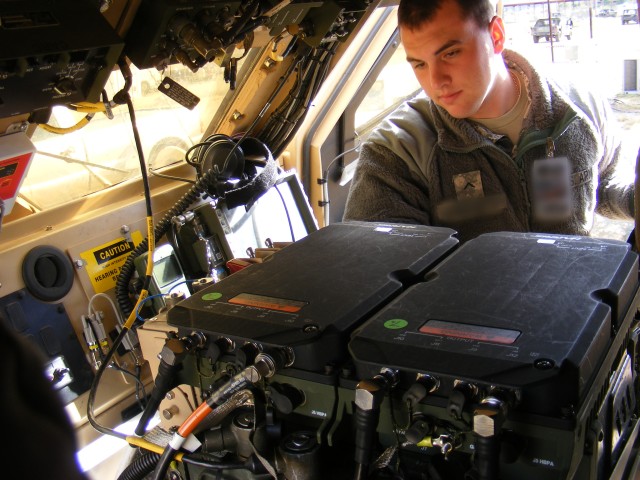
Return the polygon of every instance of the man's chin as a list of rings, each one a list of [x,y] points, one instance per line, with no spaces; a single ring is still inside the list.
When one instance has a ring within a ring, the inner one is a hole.
[[[454,106],[447,106],[440,104],[439,106],[445,110],[448,114],[454,118],[459,119],[464,119],[468,118],[472,114],[466,109],[457,108]]]

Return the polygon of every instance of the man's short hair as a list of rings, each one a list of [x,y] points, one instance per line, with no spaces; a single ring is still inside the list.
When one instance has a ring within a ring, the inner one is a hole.
[[[424,23],[430,21],[435,15],[437,11],[445,2],[450,1],[457,2],[462,12],[464,18],[473,18],[479,26],[484,26],[488,24],[494,16],[496,11],[493,0],[401,0],[399,4],[398,13],[398,24],[403,27],[413,30],[419,27]]]

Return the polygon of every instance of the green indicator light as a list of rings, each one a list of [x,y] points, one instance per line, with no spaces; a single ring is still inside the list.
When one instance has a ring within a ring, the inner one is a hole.
[[[401,319],[391,319],[384,322],[384,327],[388,329],[401,329],[405,328],[408,324],[409,323],[405,320]]]
[[[218,292],[213,292],[215,293],[208,293],[203,295],[202,298],[203,300],[208,301],[212,301],[220,299],[222,296],[222,294]]]

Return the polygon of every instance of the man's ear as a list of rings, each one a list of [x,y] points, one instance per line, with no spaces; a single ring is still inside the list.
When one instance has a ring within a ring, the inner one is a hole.
[[[489,30],[494,48],[494,53],[499,54],[504,50],[505,46],[506,36],[504,24],[502,18],[498,16],[494,16],[489,25]]]

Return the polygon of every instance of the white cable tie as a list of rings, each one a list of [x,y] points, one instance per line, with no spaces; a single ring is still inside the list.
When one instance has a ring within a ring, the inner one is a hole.
[[[186,440],[186,438],[181,436],[176,432],[173,436],[169,443],[169,446],[175,451],[179,451]]]

